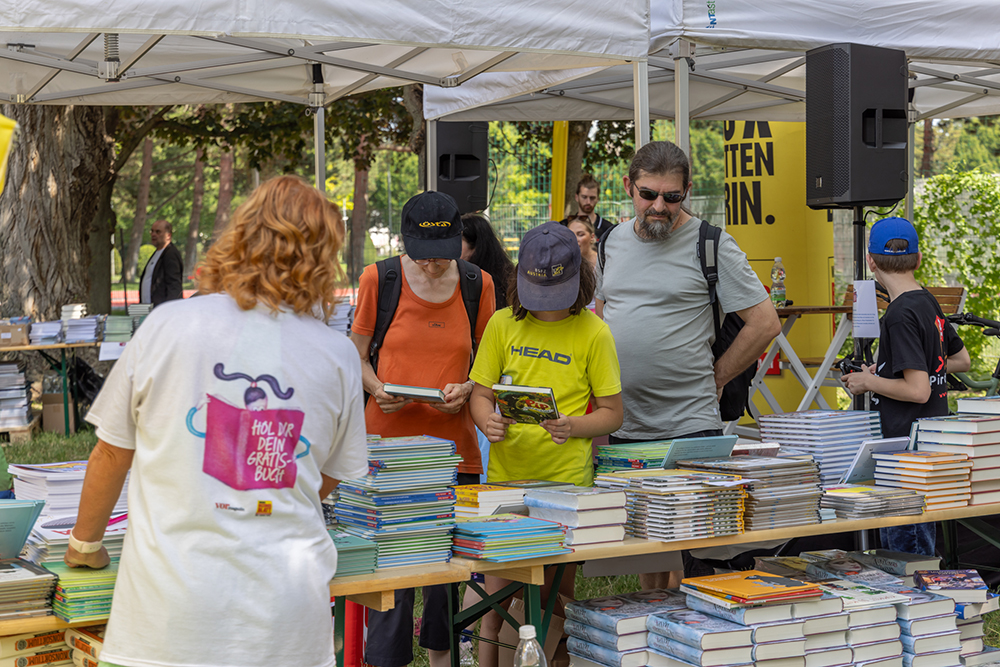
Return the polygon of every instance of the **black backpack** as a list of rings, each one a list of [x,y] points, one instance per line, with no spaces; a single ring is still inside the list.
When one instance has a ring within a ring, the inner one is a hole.
[[[399,303],[402,286],[402,268],[400,256],[396,256],[377,262],[378,278],[378,298],[376,322],[369,348],[369,359],[373,368],[377,373],[379,352]],[[483,271],[477,266],[458,258],[457,262],[460,275],[460,286],[463,300],[469,319],[471,336],[475,348],[475,333],[483,282],[481,276]]]
[[[703,274],[708,284],[708,295],[714,317],[715,341],[712,346],[713,357],[717,360],[724,354],[745,324],[737,313],[726,313],[724,319],[721,315],[721,307],[718,302],[716,287],[718,280],[718,248],[722,230],[702,219],[697,248]],[[749,407],[749,389],[757,370],[757,363],[754,362],[724,386],[720,404],[720,415],[722,420],[727,422],[739,419]],[[603,273],[606,261],[605,246],[608,236],[616,228],[612,228],[601,240],[598,247],[598,261]]]

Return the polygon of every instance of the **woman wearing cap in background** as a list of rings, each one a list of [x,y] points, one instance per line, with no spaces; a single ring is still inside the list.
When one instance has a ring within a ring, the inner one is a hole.
[[[378,275],[376,265],[367,266],[360,279],[357,306],[351,336],[361,357],[364,388],[371,396],[364,411],[367,431],[385,437],[427,434],[453,440],[462,459],[457,484],[477,483],[482,469],[475,428],[468,406],[473,384],[468,377],[474,350],[469,318],[461,293],[458,261],[462,251],[462,220],[456,203],[448,194],[427,191],[410,199],[403,207],[401,233],[406,253],[401,256],[402,286],[398,305],[379,353],[377,374],[369,360],[369,348],[375,328],[378,302]],[[401,667],[412,662],[413,589],[396,591],[394,610],[369,613],[368,634],[380,640],[367,642],[364,662],[379,667]],[[424,613],[419,644],[428,650],[432,667],[447,664],[451,620],[447,615],[447,593],[445,585],[424,587]],[[382,388],[386,382],[444,390],[445,403],[423,403],[387,394]],[[484,270],[475,335],[477,344],[495,307],[493,280]]]

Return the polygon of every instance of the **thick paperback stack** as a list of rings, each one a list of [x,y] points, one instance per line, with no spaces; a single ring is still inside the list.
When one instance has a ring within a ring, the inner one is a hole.
[[[625,492],[620,490],[571,486],[530,490],[524,494],[524,504],[528,507],[530,516],[560,523],[567,528],[565,544],[574,546],[597,543],[623,541],[625,534],[624,524],[627,520]]]
[[[45,568],[57,575],[58,579],[52,605],[55,616],[69,623],[74,623],[104,620],[109,615],[112,596],[118,570],[118,563],[114,562],[103,569],[97,570],[86,568],[71,568],[60,562],[45,564]]]
[[[957,399],[957,410],[960,414],[981,415],[1000,415],[1000,397],[996,396],[987,396],[985,397],[966,397]]]
[[[338,530],[329,530],[328,532],[333,541],[337,551],[337,567],[335,576],[339,577],[372,573],[376,569],[378,550],[377,545],[372,541]]]
[[[452,548],[455,556],[499,562],[569,553],[573,550],[564,547],[565,528],[558,523],[514,514],[500,514],[487,517],[466,517],[458,519],[455,526]]]
[[[129,342],[133,334],[134,318],[130,316],[110,315],[105,319],[103,340],[106,342]]]
[[[872,453],[872,458],[876,461],[875,480],[878,485],[915,490],[925,496],[925,511],[967,506],[971,496],[969,479],[972,463],[965,454],[937,452],[899,451],[895,452]]]
[[[78,667],[97,667],[99,659],[103,647],[106,625],[94,625],[90,626],[70,628],[66,630],[66,642],[70,649],[74,665]]]
[[[8,471],[14,478],[15,495],[20,499],[33,499],[45,501],[47,516],[75,520],[79,505],[87,465],[87,461],[74,461],[45,464],[13,464],[8,467]],[[113,510],[116,515],[127,511],[128,475],[122,490]]]
[[[455,512],[456,517],[471,516],[487,516],[491,515],[502,506],[522,505],[524,494],[524,489],[492,484],[472,484],[455,486],[456,500]]]
[[[621,595],[575,601],[566,605],[565,611],[567,620],[563,628],[570,636],[567,646],[575,664],[579,658],[608,667],[619,667],[624,664],[661,664],[648,654],[648,641],[647,620],[652,614],[685,609],[685,597],[674,590],[655,589]]]
[[[743,533],[744,482],[737,476],[682,470],[654,470],[620,471],[599,475],[595,480],[595,486],[626,491],[628,518],[626,525],[626,534],[647,539],[667,541]]]
[[[608,445],[599,445],[595,459],[595,473],[606,473],[624,470],[655,468],[662,468],[662,463],[672,444],[672,440],[665,440],[641,443],[632,443]]]
[[[31,421],[30,396],[30,390],[25,374],[25,362],[2,362],[0,366],[0,428],[15,428],[28,425]]]
[[[783,452],[790,450],[805,454],[811,454],[819,467],[822,484],[827,485],[837,482],[850,465],[863,441],[881,438],[881,429],[878,412],[826,410],[809,410],[805,411],[759,416],[760,439],[780,443]]]
[[[6,499],[0,501],[0,524],[4,528],[0,533],[0,620],[10,620],[52,615],[51,597],[56,583],[56,577],[50,572],[18,557],[33,523],[41,513],[43,502]]]
[[[739,475],[746,481],[747,496],[744,502],[744,522],[746,530],[763,529],[819,523],[819,501],[823,494],[820,483],[818,467],[809,456],[793,457],[739,456],[714,459],[681,460],[677,462],[680,468]]]
[[[38,517],[31,531],[24,552],[24,558],[40,565],[55,562],[62,562],[69,545],[69,536],[76,522],[76,516],[53,517],[46,514]],[[117,562],[120,558],[128,525],[127,514],[113,515],[105,531],[103,543],[112,561]]]
[[[91,316],[76,318],[64,319],[64,337],[66,344],[79,343],[94,342],[98,339],[100,324],[100,316]]]
[[[43,322],[35,322],[31,324],[29,332],[29,341],[31,345],[54,345],[62,342],[63,322],[60,320],[57,321]]]
[[[4,637],[0,641],[0,658],[3,662],[17,667],[33,665],[69,664],[70,649],[65,640],[65,630],[60,630],[27,633]]]
[[[969,505],[976,505],[1000,502],[1000,413],[989,415],[961,413],[954,416],[921,419],[917,421],[916,446],[920,453],[965,454],[972,463],[969,479]],[[979,401],[972,404],[984,408],[991,405],[988,397],[981,399],[959,399],[966,401]]]
[[[127,307],[127,312],[129,316],[133,318],[133,334],[142,323],[153,307],[153,304],[138,303],[136,304],[129,304]]]
[[[371,438],[367,440],[369,468],[368,474],[363,478],[345,481],[338,486],[339,495],[334,512],[343,531],[373,541],[378,545],[378,568],[448,561],[451,553],[451,531],[455,523],[454,512],[455,495],[453,490],[461,457],[455,454],[455,444],[451,441],[429,436]]]
[[[923,513],[924,501],[923,495],[913,490],[888,487],[841,484],[824,487],[824,492],[820,506],[835,509],[838,519],[850,520],[892,516],[917,515]]]

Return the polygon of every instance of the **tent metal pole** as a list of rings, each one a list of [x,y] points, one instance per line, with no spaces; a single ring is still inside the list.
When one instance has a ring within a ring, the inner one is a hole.
[[[427,131],[425,147],[426,153],[426,168],[427,174],[426,191],[432,191],[436,190],[438,177],[437,142],[437,132],[438,126],[436,120],[428,120],[426,124],[427,126]]]
[[[648,78],[648,62],[644,61],[633,61],[633,77],[635,140],[637,149],[650,142],[650,120]]]
[[[908,109],[908,131],[907,154],[907,174],[908,183],[906,201],[906,219],[912,222],[914,213],[914,206],[915,176],[916,171],[915,158],[915,147],[916,125],[918,113],[915,105],[911,102]]]
[[[674,58],[675,88],[675,144],[679,147],[690,157],[690,134],[689,129],[690,117],[690,75],[689,62],[693,62],[694,45],[682,39],[678,44],[678,51]]]
[[[320,106],[313,109],[314,121],[315,187],[322,193],[326,194],[326,168],[325,145],[325,108]]]

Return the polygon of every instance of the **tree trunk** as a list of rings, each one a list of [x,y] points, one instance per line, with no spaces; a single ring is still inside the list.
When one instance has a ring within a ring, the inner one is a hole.
[[[89,279],[90,285],[88,303],[88,309],[91,314],[111,314],[111,291],[112,263],[111,254],[115,245],[113,236],[117,226],[117,217],[111,202],[117,177],[116,173],[109,173],[98,194],[98,202],[97,211],[90,226],[89,245],[92,260],[89,265]]]
[[[424,192],[427,188],[426,180],[427,174],[426,137],[426,124],[423,111],[423,84],[409,84],[403,88],[403,99],[404,105],[411,118],[412,125],[409,140],[409,149],[418,156],[418,189]]]
[[[185,271],[188,275],[192,274],[197,262],[200,220],[203,206],[204,186],[204,151],[200,146],[195,152],[192,204],[190,217],[185,245],[184,262]]]
[[[153,160],[154,143],[152,138],[147,136],[143,143],[143,155],[137,194],[135,214],[129,237],[127,248],[127,257],[123,259],[123,269],[127,283],[135,280],[140,271],[138,265],[140,250],[146,225]]]
[[[574,197],[576,193],[576,186],[583,174],[583,162],[588,140],[591,121],[570,121],[568,127],[567,161],[565,191],[565,209],[560,219],[576,211],[577,205]]]
[[[932,119],[928,118],[924,120],[923,129],[923,148],[920,175],[924,177],[928,177],[932,175],[933,167],[933,159],[935,150],[934,143],[934,136]]]
[[[85,301],[88,297],[91,251],[88,242],[90,226],[97,212],[100,193],[108,178],[112,163],[114,144],[107,132],[104,108],[81,106],[3,105],[2,113],[18,122],[21,128],[9,159],[7,183],[0,197],[0,297],[4,315],[26,314],[38,319],[56,319],[63,304]]]
[[[356,284],[365,266],[364,250],[367,231],[367,216],[369,171],[355,164],[353,202],[350,232],[350,255],[348,259],[348,269],[352,284]]]
[[[225,147],[220,159],[219,172],[219,190],[218,201],[213,230],[213,242],[228,225],[231,215],[231,207],[234,191],[234,153],[232,147]]]

